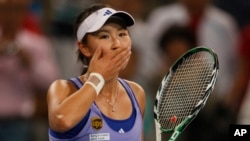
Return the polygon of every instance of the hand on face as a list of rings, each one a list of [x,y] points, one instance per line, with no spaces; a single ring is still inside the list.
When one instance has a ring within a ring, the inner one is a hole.
[[[119,71],[120,71],[125,68],[128,63],[131,53],[131,47],[119,48],[117,48],[113,50],[108,53],[104,53],[102,47],[98,47],[95,52],[90,62],[88,71],[89,73],[94,72],[100,73],[104,78],[106,82],[107,81],[108,81],[113,78],[113,77],[118,75]]]

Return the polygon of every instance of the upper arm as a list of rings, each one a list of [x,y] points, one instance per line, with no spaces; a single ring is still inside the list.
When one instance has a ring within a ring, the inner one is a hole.
[[[61,103],[62,101],[68,97],[72,90],[70,85],[68,81],[66,80],[57,80],[53,82],[50,86],[47,93],[47,99],[49,110],[53,110],[53,107],[55,107]]]
[[[55,80],[50,86],[47,93],[47,100],[48,108],[49,122],[50,126],[52,126],[53,128],[54,115],[56,115],[61,103],[72,93],[74,88],[73,87],[70,83],[69,81],[65,80]]]
[[[96,97],[96,92],[92,86],[88,85],[84,85],[79,89],[76,88],[71,81],[63,80],[55,80],[51,85],[48,90],[47,98],[48,104],[48,108],[49,124],[51,128],[55,131],[59,132],[63,132],[67,131],[73,127],[83,119],[89,110]]]

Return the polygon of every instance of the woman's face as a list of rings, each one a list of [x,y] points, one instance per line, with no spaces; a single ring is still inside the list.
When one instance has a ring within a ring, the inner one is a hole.
[[[131,48],[131,39],[128,30],[123,28],[122,26],[116,23],[107,23],[97,31],[93,33],[88,34],[87,39],[87,46],[90,52],[91,56],[93,56],[94,52],[97,49],[95,48],[101,47],[103,51],[103,55],[104,55],[113,51],[118,48]]]

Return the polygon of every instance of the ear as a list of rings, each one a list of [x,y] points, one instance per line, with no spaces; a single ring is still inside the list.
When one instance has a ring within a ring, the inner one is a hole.
[[[91,56],[91,54],[90,50],[86,45],[81,42],[78,42],[77,44],[79,49],[84,56],[89,57]]]

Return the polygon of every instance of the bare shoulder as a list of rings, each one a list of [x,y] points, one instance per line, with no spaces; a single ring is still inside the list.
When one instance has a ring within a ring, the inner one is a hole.
[[[140,107],[142,114],[144,114],[145,107],[146,101],[146,97],[145,92],[142,86],[135,82],[127,80],[125,80],[130,86],[132,89],[134,93]]]
[[[67,80],[59,79],[52,82],[52,83],[49,88],[47,93],[47,97],[48,103],[59,103],[65,99],[67,97],[74,91],[76,91],[76,89],[73,84],[69,81]]]
[[[137,92],[135,93],[142,96],[146,94],[145,93],[143,87],[137,83],[133,81],[125,80],[130,86],[133,90],[135,92]]]
[[[62,79],[58,79],[58,80],[53,81],[48,90],[48,94],[56,92],[63,92],[63,91],[71,89],[72,85],[73,84],[69,84],[71,83],[67,80]]]

